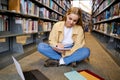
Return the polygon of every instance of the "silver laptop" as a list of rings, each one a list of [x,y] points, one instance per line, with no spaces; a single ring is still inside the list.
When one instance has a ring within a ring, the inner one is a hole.
[[[38,70],[36,69],[37,70],[32,70],[24,72],[22,70],[21,66],[17,60],[12,56],[12,58],[13,60],[18,73],[21,78],[21,80],[49,80],[47,77]]]

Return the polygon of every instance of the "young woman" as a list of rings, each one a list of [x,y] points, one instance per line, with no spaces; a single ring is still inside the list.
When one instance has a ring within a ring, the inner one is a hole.
[[[52,66],[67,65],[74,62],[79,61],[83,60],[89,57],[90,53],[90,52],[89,48],[84,47],[85,41],[84,31],[83,30],[82,25],[81,10],[79,8],[75,7],[71,7],[67,12],[64,17],[63,20],[64,21],[60,21],[54,24],[54,25],[51,32],[50,33],[49,40],[49,44],[44,43],[40,43],[38,46],[38,51],[42,54],[49,58],[45,63],[45,66]],[[63,50],[63,48],[71,48],[67,50]],[[74,66],[76,66],[75,63],[74,64]]]

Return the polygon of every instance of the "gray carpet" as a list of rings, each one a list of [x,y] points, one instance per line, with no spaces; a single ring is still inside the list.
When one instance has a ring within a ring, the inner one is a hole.
[[[104,78],[106,79],[104,80],[119,80],[120,72],[120,68],[111,58],[108,54],[98,43],[90,33],[86,33],[86,46],[90,48],[91,52],[90,59],[89,63],[88,61],[84,61],[80,62],[77,68],[74,68],[74,70],[80,70],[87,69],[95,73]],[[37,69],[43,73],[45,75],[51,80],[67,80],[67,79],[64,75],[64,73],[72,70],[72,67],[68,66],[55,67],[51,67],[47,68],[43,66],[44,62],[47,58],[46,57],[42,55],[37,52],[34,53],[20,60],[19,61],[20,65],[21,64],[23,71],[27,71]],[[0,71],[0,80],[21,80],[15,68],[15,66],[16,65],[12,64],[1,70]],[[93,44],[94,42],[94,46]]]
[[[67,80],[67,79],[64,75],[65,72],[68,72],[72,70],[82,70],[87,69],[103,77],[99,72],[92,67],[88,61],[84,61],[80,62],[78,66],[75,68],[73,68],[69,66],[52,67],[47,67],[47,68],[43,66],[44,62],[47,58],[43,56],[40,54],[39,55],[37,51],[36,53],[30,55],[26,57],[19,61],[20,65],[21,64],[23,71],[27,71],[37,69],[43,73],[45,75],[51,80]],[[20,78],[17,74],[16,70],[15,69],[15,65],[13,64],[9,66],[0,71],[0,80],[20,80]]]

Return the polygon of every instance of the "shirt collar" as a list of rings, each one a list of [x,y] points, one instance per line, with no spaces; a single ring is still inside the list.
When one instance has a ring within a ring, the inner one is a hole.
[[[61,31],[62,32],[64,28],[65,21],[61,21],[59,28],[58,26],[58,31]],[[76,25],[74,26],[73,27],[73,34],[78,34],[76,26],[77,27],[79,26]]]

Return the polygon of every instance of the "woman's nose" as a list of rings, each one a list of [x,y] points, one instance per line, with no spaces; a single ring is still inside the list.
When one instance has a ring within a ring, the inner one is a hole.
[[[71,19],[70,23],[73,24],[73,21]]]

